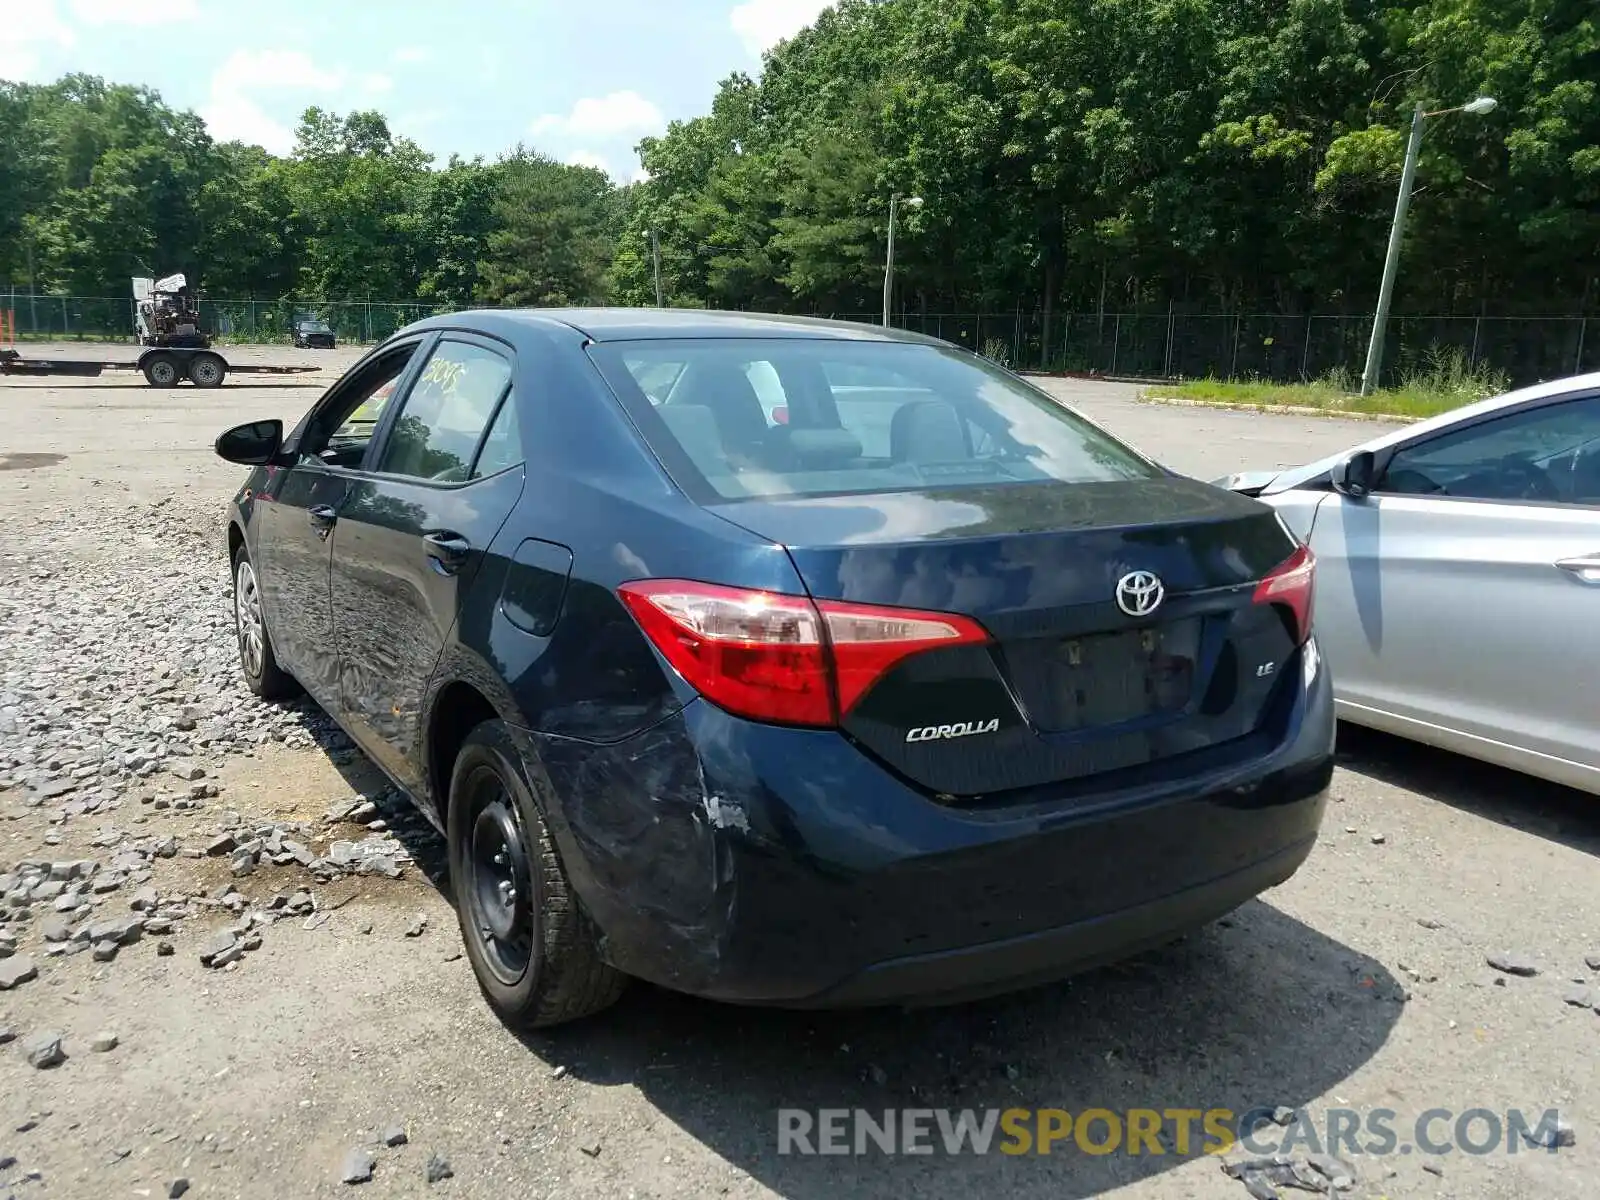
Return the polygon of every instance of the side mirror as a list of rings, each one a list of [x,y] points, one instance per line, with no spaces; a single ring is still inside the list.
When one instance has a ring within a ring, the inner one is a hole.
[[[224,460],[244,465],[264,465],[273,462],[283,445],[283,423],[279,420],[267,420],[242,424],[229,429],[217,438],[214,447],[216,454]]]
[[[1362,450],[1347,456],[1334,465],[1330,473],[1331,486],[1339,493],[1356,498],[1364,497],[1370,494],[1375,483],[1376,461],[1373,452]]]

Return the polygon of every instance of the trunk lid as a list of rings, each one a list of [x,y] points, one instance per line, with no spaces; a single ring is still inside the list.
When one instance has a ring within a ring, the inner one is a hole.
[[[1274,605],[1254,603],[1256,584],[1294,552],[1296,544],[1268,506],[1191,479],[1168,478],[1083,484],[1051,483],[740,502],[715,507],[722,516],[786,547],[813,598],[957,613],[977,619],[994,636],[991,645],[939,648],[907,658],[878,680],[842,719],[845,732],[899,774],[935,795],[967,802],[1046,786],[1089,794],[1176,769],[1191,756],[1259,753],[1284,699],[1279,683],[1297,649],[1290,625]],[[1119,606],[1118,586],[1144,572],[1159,581],[1160,601],[1143,613],[1133,593]]]

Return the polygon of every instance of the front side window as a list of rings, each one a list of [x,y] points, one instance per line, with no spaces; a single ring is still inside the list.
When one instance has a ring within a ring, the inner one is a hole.
[[[1387,494],[1466,499],[1588,504],[1600,504],[1600,397],[1588,397],[1517,412],[1458,431],[1448,432],[1395,452],[1376,491]]]
[[[447,339],[440,342],[417,376],[388,435],[377,471],[435,482],[462,482],[470,478],[476,452],[510,385],[511,361],[497,352],[475,344]]]
[[[299,445],[299,455],[333,465],[352,468],[359,467],[364,459],[377,426],[398,383],[416,349],[415,343],[395,348],[359,369],[358,373],[342,383],[313,416]]]
[[[598,366],[664,463],[687,491],[713,499],[864,493],[1049,481],[1085,483],[1160,477],[1160,468],[1026,384],[969,354],[928,345],[797,338],[602,343],[590,349]],[[674,382],[663,390],[658,381],[670,367]]]

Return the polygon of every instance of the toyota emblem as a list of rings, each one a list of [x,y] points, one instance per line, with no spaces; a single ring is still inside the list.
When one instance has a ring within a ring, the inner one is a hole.
[[[1162,604],[1164,597],[1164,586],[1159,578],[1151,572],[1141,570],[1124,575],[1117,583],[1115,594],[1116,602],[1122,611],[1131,617],[1142,617],[1150,615]]]

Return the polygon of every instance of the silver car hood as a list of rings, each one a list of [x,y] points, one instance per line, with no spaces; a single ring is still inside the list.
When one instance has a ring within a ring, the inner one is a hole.
[[[1213,481],[1215,486],[1252,495],[1270,495],[1300,487],[1326,472],[1347,452],[1342,452],[1312,463],[1283,469],[1236,472]]]

